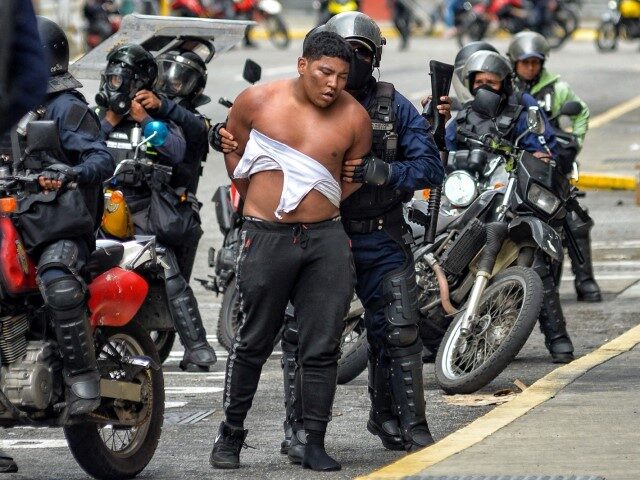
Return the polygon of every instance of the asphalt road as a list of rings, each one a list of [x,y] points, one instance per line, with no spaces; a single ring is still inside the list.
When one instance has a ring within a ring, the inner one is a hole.
[[[214,334],[221,299],[194,284],[207,329],[219,355],[219,362],[209,374],[182,373],[177,366],[183,350],[177,344],[164,367],[167,407],[162,438],[154,458],[139,478],[169,479],[222,478],[349,478],[366,473],[399,457],[401,453],[384,450],[378,440],[365,430],[369,404],[365,374],[338,389],[327,440],[328,449],[343,463],[343,471],[332,474],[314,475],[288,463],[278,452],[282,435],[283,403],[280,357],[276,352],[265,365],[258,393],[246,424],[249,429],[248,444],[256,448],[242,451],[243,468],[234,472],[214,471],[209,467],[208,458],[217,427],[223,417],[221,402],[226,352],[216,343]],[[593,305],[577,304],[570,279],[562,285],[562,298],[578,356],[583,355],[638,323],[637,299],[617,297],[639,279],[640,243],[637,239],[640,225],[632,192],[589,192],[585,201],[597,223],[593,233],[597,273],[605,295],[605,302]],[[596,116],[637,95],[638,53],[632,45],[623,45],[618,53],[606,55],[598,54],[591,42],[575,42],[552,54],[548,66],[568,80]],[[445,397],[435,383],[432,365],[425,365],[424,372],[428,419],[435,438],[440,439],[491,410],[494,392],[505,389],[518,391],[513,382],[517,379],[529,386],[554,368],[544,347],[541,334],[536,329],[518,358],[493,382],[471,399]],[[38,480],[88,478],[74,461],[65,443],[61,430],[20,428],[2,431],[0,445],[13,453],[20,466],[20,472],[6,477]],[[215,121],[223,119],[227,112],[215,102],[220,95],[232,98],[246,86],[240,76],[244,59],[250,57],[263,65],[263,81],[295,75],[295,66],[301,43],[297,40],[288,51],[277,51],[264,42],[257,50],[236,49],[215,59],[210,65],[206,93],[215,100],[202,110]],[[391,41],[383,54],[381,79],[395,83],[397,89],[416,103],[428,89],[428,60],[434,59],[452,63],[457,49],[453,41],[415,38],[408,52],[398,52],[396,41]],[[589,135],[582,157],[584,170],[632,171],[637,158],[638,111],[634,111],[604,125]],[[211,154],[205,168],[199,194],[203,207],[204,236],[201,241],[193,276],[204,278],[210,271],[207,264],[207,251],[210,246],[219,247],[221,240],[210,199],[217,186],[228,182],[220,154]],[[86,82],[85,95],[92,100],[96,87],[95,82]],[[507,41],[495,41],[501,51],[506,50]]]

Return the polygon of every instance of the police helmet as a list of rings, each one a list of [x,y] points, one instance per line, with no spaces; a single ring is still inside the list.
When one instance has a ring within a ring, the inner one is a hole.
[[[156,58],[158,70],[157,81],[155,86],[157,90],[165,94],[170,98],[179,97],[192,100],[202,92],[206,84],[207,78],[207,72],[205,63],[196,53],[188,51],[183,53],[175,52],[167,52],[160,55]]]
[[[482,50],[472,54],[465,63],[463,69],[462,75],[465,86],[472,92],[475,75],[481,72],[496,74],[502,81],[504,90],[509,90],[511,83],[511,77],[512,69],[510,63],[506,58],[495,52]]]
[[[360,12],[346,12],[333,16],[325,25],[325,31],[335,32],[346,40],[355,40],[361,43],[373,52],[373,67],[379,67],[382,53],[382,47],[386,44],[386,40],[382,35],[379,26],[368,16]]]
[[[69,61],[69,46],[67,38],[64,32],[56,23],[49,19],[41,16],[37,16],[37,24],[40,40],[48,62],[48,67],[50,76],[48,83],[47,93],[51,93],[64,91],[82,87],[82,84],[75,79],[68,71]]]
[[[462,72],[464,65],[471,55],[479,51],[491,51],[497,53],[499,51],[488,42],[484,41],[474,41],[463,46],[458,52],[455,58],[454,65],[454,71],[461,81],[463,81]]]
[[[530,58],[537,58],[544,62],[549,55],[550,49],[548,42],[541,34],[529,31],[523,31],[514,36],[508,48],[507,55],[514,66],[516,62]]]
[[[157,76],[157,67],[156,62],[152,55],[140,45],[134,44],[125,44],[109,52],[107,56],[108,68],[111,65],[119,65],[123,67],[131,69],[136,78],[136,83],[142,88],[148,88],[152,86],[156,80]]]
[[[302,49],[304,53],[304,51],[307,44],[308,39],[312,36],[318,33],[325,31],[325,24],[322,24],[317,26],[312,29],[306,34],[304,39],[303,42],[303,47]]]

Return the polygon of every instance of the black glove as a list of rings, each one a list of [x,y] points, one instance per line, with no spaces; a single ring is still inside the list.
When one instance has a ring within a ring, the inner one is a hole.
[[[41,172],[40,176],[45,178],[46,180],[61,181],[63,187],[70,183],[74,182],[78,179],[79,173],[77,169],[65,164],[57,163],[46,167],[46,169]]]
[[[352,178],[354,183],[361,183],[378,186],[383,186],[389,183],[391,176],[391,169],[389,164],[378,158],[370,154],[363,158],[363,163],[355,167],[354,174]]]
[[[226,121],[218,123],[211,127],[208,138],[210,146],[215,150],[219,152],[223,152],[222,147],[222,138],[220,134],[220,128],[226,128]]]

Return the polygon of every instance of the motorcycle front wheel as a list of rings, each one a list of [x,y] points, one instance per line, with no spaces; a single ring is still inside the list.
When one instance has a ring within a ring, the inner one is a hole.
[[[526,342],[537,321],[543,300],[543,286],[540,278],[532,269],[523,267],[511,267],[494,277],[489,286],[482,295],[475,319],[471,322],[471,332],[464,337],[461,332],[462,312],[458,314],[448,329],[438,351],[435,367],[436,381],[447,394],[465,394],[472,393],[485,386],[500,374],[517,355]]]
[[[606,20],[601,22],[597,29],[595,41],[598,50],[605,52],[616,50],[619,35],[617,26],[613,20]]]
[[[267,30],[268,38],[275,47],[281,49],[287,49],[290,43],[290,35],[287,27],[283,19],[280,15],[272,15],[265,18],[265,29]]]
[[[135,423],[119,425],[117,420],[99,424],[93,423],[89,417],[86,422],[65,426],[64,433],[71,451],[78,464],[90,475],[101,480],[111,480],[135,477],[148,465],[156,450],[162,429],[165,397],[162,371],[149,368],[140,371],[132,381],[140,385],[141,402],[135,402],[123,399],[109,399],[103,398],[102,403],[93,415],[104,415],[114,419],[122,418]],[[98,337],[106,340],[97,346],[96,351],[101,378],[112,380],[121,378],[126,374],[118,360],[127,356],[147,356],[159,364],[159,358],[153,342],[144,328],[133,321],[122,327],[101,327]]]
[[[337,383],[341,385],[349,383],[362,373],[366,369],[368,360],[368,344],[366,334],[361,316],[347,320],[341,341],[341,355],[338,361],[338,376]]]

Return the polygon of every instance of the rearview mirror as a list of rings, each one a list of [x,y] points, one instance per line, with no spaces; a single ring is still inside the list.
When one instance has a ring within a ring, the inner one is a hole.
[[[150,122],[145,126],[143,133],[145,138],[145,142],[147,142],[156,147],[161,146],[165,143],[168,133],[168,129],[165,123],[155,120]]]
[[[540,135],[544,133],[545,129],[545,125],[544,120],[540,111],[537,106],[529,106],[527,113],[527,126],[529,131],[536,134]]]
[[[255,62],[250,59],[246,59],[244,66],[243,73],[243,77],[248,83],[254,84],[261,79],[261,66]]]
[[[559,115],[563,115],[572,116],[579,115],[583,110],[582,105],[577,101],[569,101],[562,106],[560,110]]]
[[[28,154],[40,151],[52,151],[60,149],[60,141],[58,128],[54,120],[40,120],[36,121],[32,121],[27,124],[27,140],[26,153]]]

